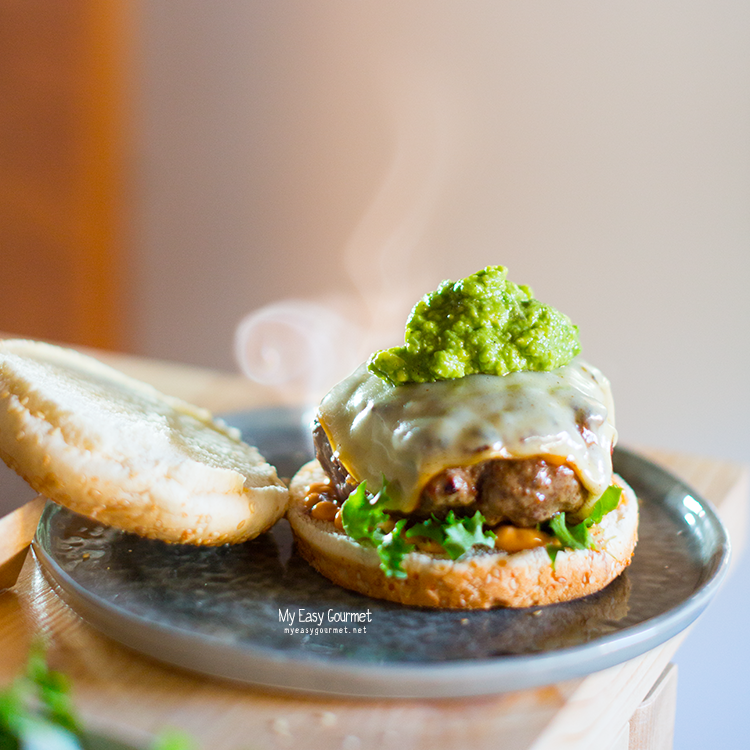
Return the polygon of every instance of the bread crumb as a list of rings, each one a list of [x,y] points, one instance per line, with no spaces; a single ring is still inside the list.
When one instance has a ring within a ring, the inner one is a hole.
[[[337,721],[337,716],[332,712],[327,711],[322,713],[320,718],[320,722],[323,727],[332,727],[336,725]]]

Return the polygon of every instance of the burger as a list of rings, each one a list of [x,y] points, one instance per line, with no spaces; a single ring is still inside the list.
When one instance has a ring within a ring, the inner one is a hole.
[[[332,582],[366,595],[412,605],[449,608],[534,607],[582,597],[604,588],[629,565],[637,541],[638,503],[633,491],[612,470],[611,452],[617,437],[610,383],[599,370],[581,359],[578,330],[564,314],[534,299],[531,288],[508,281],[506,268],[494,265],[457,282],[447,281],[416,304],[407,322],[404,346],[378,352],[330,391],[319,405],[313,426],[316,460],[304,466],[292,480],[288,516],[301,555]]]

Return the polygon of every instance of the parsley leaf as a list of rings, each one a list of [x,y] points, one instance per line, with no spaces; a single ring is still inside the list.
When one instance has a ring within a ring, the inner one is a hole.
[[[197,746],[189,735],[181,731],[169,728],[161,731],[154,740],[149,750],[196,750]]]
[[[60,672],[49,669],[43,647],[39,644],[31,648],[26,667],[26,676],[29,687],[34,686],[37,692],[37,696],[50,721],[57,724],[74,733],[80,732],[81,728],[80,723],[75,711],[70,693],[70,686],[68,678]]]
[[[109,740],[84,730],[73,705],[69,681],[65,675],[48,667],[44,644],[40,641],[32,644],[24,672],[16,678],[10,686],[0,691],[0,750],[40,750],[84,750],[91,747],[110,746]],[[187,734],[173,730],[167,730],[159,735],[150,746],[150,750],[196,750],[197,746]]]

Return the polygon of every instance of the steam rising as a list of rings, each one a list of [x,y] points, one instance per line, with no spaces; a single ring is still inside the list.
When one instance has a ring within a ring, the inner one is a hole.
[[[291,403],[315,404],[332,384],[353,370],[360,361],[360,346],[363,336],[362,327],[335,310],[334,304],[303,300],[286,300],[269,305],[249,314],[240,322],[235,335],[235,355],[243,373],[260,384],[275,387],[283,399]]]
[[[409,82],[402,77],[401,63],[393,70],[381,70],[380,80],[390,80],[388,99],[396,138],[390,165],[378,190],[351,237],[344,251],[345,267],[372,320],[403,330],[405,313],[429,285],[429,254],[420,261],[419,249],[447,179],[452,142],[447,94],[434,74],[413,72]]]
[[[335,300],[283,300],[248,314],[239,325],[235,337],[235,353],[243,373],[260,384],[275,387],[284,401],[316,404],[333,384],[348,374],[375,350],[403,342],[404,322],[413,303],[433,284],[429,256],[420,260],[419,247],[424,238],[447,177],[453,141],[448,113],[457,109],[451,107],[434,71],[417,72],[409,61],[394,60],[379,64],[379,80],[386,81],[394,133],[394,148],[388,169],[374,197],[343,250],[343,263],[353,287]],[[411,76],[404,74],[411,67]]]

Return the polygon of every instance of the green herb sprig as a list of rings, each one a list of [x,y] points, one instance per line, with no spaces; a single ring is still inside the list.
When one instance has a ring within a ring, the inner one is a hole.
[[[16,678],[10,687],[0,693],[0,750],[14,750],[21,747],[44,747],[76,750],[81,747],[79,740],[81,725],[73,707],[69,682],[63,674],[49,669],[46,661],[45,650],[41,643],[35,643],[30,650],[24,672]]]
[[[91,750],[94,746],[101,747],[104,742],[85,730],[73,705],[70,683],[65,675],[48,667],[44,644],[40,641],[34,643],[29,652],[24,672],[5,690],[0,691],[0,750]],[[174,730],[165,730],[156,737],[149,750],[196,750],[196,745],[188,735]],[[120,743],[113,744],[119,748]]]

